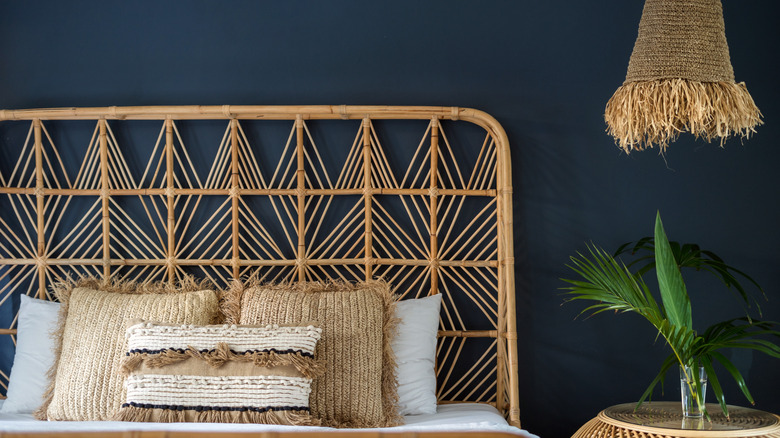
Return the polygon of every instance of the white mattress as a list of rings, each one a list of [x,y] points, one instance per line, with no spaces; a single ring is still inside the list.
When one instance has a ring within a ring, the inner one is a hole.
[[[56,422],[38,421],[28,414],[0,414],[0,432],[50,432],[54,431],[73,432],[95,432],[137,430],[142,431],[155,431],[164,430],[208,432],[272,432],[323,430],[336,430],[322,427],[290,426],[251,424],[183,423],[134,423],[109,421],[99,422]],[[425,415],[405,416],[406,424],[399,427],[375,429],[380,431],[395,432],[492,431],[510,433],[521,437],[534,438],[538,437],[525,431],[509,425],[496,409],[489,405],[466,403],[464,404],[440,405],[436,414]]]

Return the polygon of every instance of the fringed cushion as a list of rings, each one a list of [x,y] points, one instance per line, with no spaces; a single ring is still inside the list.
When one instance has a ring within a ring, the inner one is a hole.
[[[164,422],[208,422],[319,425],[309,414],[309,400],[312,378],[322,373],[322,364],[314,359],[315,348],[322,331],[312,325],[296,327],[216,325],[204,326],[159,324],[140,322],[127,329],[127,349],[122,369],[128,376],[126,381],[127,399],[114,419],[121,421]]]
[[[39,419],[85,421],[108,420],[119,408],[124,398],[123,377],[120,372],[121,357],[125,350],[125,332],[129,322],[135,319],[152,319],[181,324],[208,324],[216,321],[219,314],[217,294],[211,290],[192,290],[203,286],[191,281],[184,285],[135,285],[131,283],[105,283],[99,280],[86,279],[62,285],[54,291],[62,304],[60,318],[60,330],[55,340],[59,347],[60,353],[50,375],[54,378],[43,406],[36,414]]]
[[[289,285],[243,287],[236,283],[233,298],[242,294],[240,320],[242,324],[272,323],[277,324],[297,324],[303,321],[315,321],[322,330],[322,338],[317,347],[316,356],[325,362],[325,374],[312,383],[311,406],[312,414],[321,420],[323,425],[334,427],[382,427],[400,424],[403,418],[398,415],[395,360],[390,344],[396,321],[393,315],[395,302],[387,284],[383,282],[357,283],[300,283]]]

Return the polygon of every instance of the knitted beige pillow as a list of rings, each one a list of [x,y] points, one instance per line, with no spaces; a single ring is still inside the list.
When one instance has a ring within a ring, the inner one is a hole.
[[[121,421],[258,423],[298,425],[319,425],[318,421],[310,416],[309,405],[312,378],[323,373],[322,364],[314,359],[315,346],[321,335],[321,329],[313,326],[294,326],[178,325],[138,322],[127,329],[127,350],[122,366],[128,376],[125,382],[127,397],[114,419]]]
[[[402,417],[398,414],[395,359],[390,344],[396,321],[393,315],[395,301],[387,284],[383,282],[357,283],[302,283],[287,285],[243,287],[239,285],[235,286],[241,299],[240,324],[297,324],[308,320],[322,328],[322,337],[316,348],[316,356],[325,362],[325,375],[313,380],[310,404],[312,414],[320,419],[323,425],[334,427],[382,427],[402,424]]]
[[[210,290],[185,291],[172,286],[148,285],[137,287],[131,283],[101,284],[100,280],[81,280],[75,284],[69,283],[55,290],[58,300],[62,302],[60,317],[60,332],[56,334],[60,349],[50,375],[53,380],[41,408],[36,414],[39,419],[85,421],[108,420],[119,407],[124,399],[123,377],[120,372],[120,362],[125,349],[125,332],[129,322],[134,319],[157,320],[180,324],[207,324],[216,321],[219,313],[217,292]],[[85,285],[104,288],[100,290],[78,286]],[[197,285],[190,281],[189,288],[193,289]]]

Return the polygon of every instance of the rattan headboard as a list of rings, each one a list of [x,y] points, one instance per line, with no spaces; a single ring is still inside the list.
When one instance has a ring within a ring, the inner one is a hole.
[[[172,279],[187,273],[210,278],[220,285],[232,278],[256,277],[265,281],[384,277],[402,298],[444,293],[438,358],[438,396],[441,402],[474,401],[493,403],[519,427],[512,226],[511,171],[508,142],[503,128],[491,116],[473,109],[442,107],[328,106],[172,106],[20,110],[0,110],[0,310],[2,338],[13,339],[19,293],[48,299],[48,285],[68,274],[135,277],[144,280]],[[3,355],[11,356],[10,342]]]

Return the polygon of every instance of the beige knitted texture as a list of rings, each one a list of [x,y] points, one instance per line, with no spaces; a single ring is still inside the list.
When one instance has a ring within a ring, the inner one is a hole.
[[[81,421],[108,420],[126,398],[119,366],[125,349],[125,331],[130,320],[137,319],[153,320],[181,324],[209,324],[218,311],[218,300],[215,291],[205,290],[195,292],[160,294],[141,294],[111,293],[81,288],[75,288],[70,296],[62,339],[62,350],[58,364],[53,397],[47,411],[48,420],[68,420]]]
[[[734,82],[734,74],[730,59],[725,32],[721,0],[646,0],[639,26],[638,35],[630,60],[625,83],[672,78],[680,78],[703,82]]]
[[[312,414],[322,420],[323,425],[339,427],[378,427],[387,425],[388,420],[383,403],[383,361],[385,310],[385,297],[375,288],[337,291],[329,290],[318,290],[314,287],[293,289],[278,286],[274,287],[252,287],[245,290],[242,299],[241,324],[292,324],[304,321],[316,321],[316,325],[322,328],[322,337],[316,348],[315,358],[325,361],[325,375],[313,380],[310,406]]]

